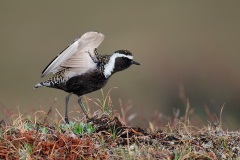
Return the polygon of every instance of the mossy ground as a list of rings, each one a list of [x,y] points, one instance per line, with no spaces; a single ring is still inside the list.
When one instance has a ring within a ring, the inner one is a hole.
[[[11,160],[20,159],[34,160],[41,159],[67,159],[71,160],[78,159],[168,159],[172,160],[185,159],[240,159],[240,131],[232,132],[224,130],[217,124],[204,127],[200,129],[190,125],[186,115],[182,118],[174,120],[175,125],[168,125],[160,127],[153,123],[149,122],[149,127],[145,128],[126,125],[126,115],[113,112],[111,106],[111,100],[109,96],[102,97],[102,100],[96,100],[95,102],[101,109],[95,112],[91,115],[91,119],[86,120],[84,117],[81,119],[75,119],[71,118],[70,124],[66,124],[62,118],[59,120],[49,117],[51,110],[47,113],[40,111],[36,112],[33,117],[19,114],[13,116],[7,120],[0,120],[0,159],[7,159]]]
[[[139,127],[126,126],[117,115],[111,116],[104,114],[93,116],[89,122],[72,122],[69,124],[62,123],[56,124],[42,124],[38,122],[33,122],[20,116],[11,124],[7,124],[1,120],[0,137],[0,159],[86,159],[227,159],[231,158],[235,159],[240,158],[240,133],[225,131],[218,127],[206,127],[199,130],[194,130],[190,127],[185,126],[182,122],[176,129],[165,129],[152,132],[143,129]]]

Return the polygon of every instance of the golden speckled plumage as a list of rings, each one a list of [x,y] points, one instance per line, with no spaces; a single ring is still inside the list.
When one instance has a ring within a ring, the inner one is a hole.
[[[66,80],[67,82],[69,78],[66,78],[66,72],[71,71],[71,68],[67,67],[69,68],[65,67],[67,68],[62,68],[62,70],[61,70],[56,73],[50,78],[46,81],[40,83],[44,86],[53,87],[60,84],[65,83],[66,83]],[[104,66],[109,60],[110,56],[108,55],[100,55],[98,54],[96,49],[95,49],[94,53],[96,57],[91,57],[93,61],[97,63],[97,68],[96,68],[99,73],[102,74],[103,74],[104,70]]]

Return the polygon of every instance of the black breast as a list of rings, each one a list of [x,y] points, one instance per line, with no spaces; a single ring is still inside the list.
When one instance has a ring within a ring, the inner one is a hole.
[[[97,71],[93,71],[93,72],[83,74],[83,75],[76,76],[69,79],[66,83],[66,90],[67,92],[71,92],[79,96],[98,90],[105,86],[107,82],[108,81],[103,74]]]

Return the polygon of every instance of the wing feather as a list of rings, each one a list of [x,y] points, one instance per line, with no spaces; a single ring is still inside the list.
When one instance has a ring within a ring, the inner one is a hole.
[[[91,67],[96,64],[91,60],[91,58],[89,54],[93,57],[95,57],[94,50],[101,44],[104,39],[104,35],[102,33],[96,32],[88,32],[84,34],[81,37],[76,40],[68,47],[62,52],[43,70],[41,78],[45,76],[51,72],[55,73],[62,69],[62,67],[73,67],[80,68],[77,70],[81,70],[82,67],[84,71],[86,68]]]

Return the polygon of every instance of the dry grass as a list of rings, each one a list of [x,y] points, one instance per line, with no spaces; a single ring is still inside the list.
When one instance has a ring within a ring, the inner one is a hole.
[[[118,116],[110,116],[106,114],[93,117],[89,123],[88,121],[89,126],[82,122],[82,133],[77,128],[80,122],[67,125],[65,124],[53,124],[45,125],[33,122],[20,116],[11,124],[4,124],[4,121],[1,122],[0,135],[0,159],[98,159],[182,159],[219,159],[240,158],[240,133],[224,131],[217,127],[206,127],[199,130],[195,130],[180,123],[176,129],[170,129],[160,130],[153,133],[150,133],[140,128],[127,126],[122,123]],[[92,131],[87,130],[92,129]]]
[[[189,103],[187,100],[186,114],[181,118],[177,118],[177,112],[172,123],[163,127],[157,127],[154,122],[149,122],[149,128],[146,130],[142,128],[130,126],[126,125],[126,115],[121,116],[117,113],[112,112],[111,106],[112,104],[109,95],[99,100],[91,100],[102,109],[92,114],[92,118],[88,122],[85,118],[79,119],[75,119],[66,125],[63,120],[52,119],[49,117],[50,111],[46,113],[42,111],[36,112],[33,117],[27,117],[20,114],[12,116],[8,123],[3,120],[0,123],[0,159],[72,159],[140,159],[207,159],[240,159],[240,133],[225,131],[218,125],[209,126],[198,129],[190,125],[188,117],[189,109]],[[47,117],[43,120],[38,120],[38,117]]]

